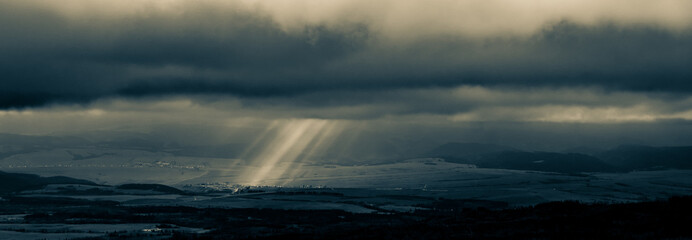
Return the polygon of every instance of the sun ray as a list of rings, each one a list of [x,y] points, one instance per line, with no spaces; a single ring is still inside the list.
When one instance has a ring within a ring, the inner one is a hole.
[[[291,119],[293,120],[276,121],[272,122],[263,133],[259,135],[251,145],[246,149],[241,158],[247,159],[248,164],[243,172],[235,178],[237,183],[247,185],[282,185],[291,183],[302,170],[306,161],[316,157],[324,157],[322,153],[326,151],[345,128],[345,123],[341,121],[318,119]]]
[[[309,148],[302,154],[300,159],[293,161],[287,169],[288,173],[283,175],[283,180],[282,185],[287,185],[295,181],[298,175],[303,172],[303,166],[306,162],[306,160],[309,160],[317,155],[317,157],[324,157],[316,154],[319,152],[323,152],[327,150],[325,149],[332,144],[335,138],[339,135],[343,128],[343,123],[335,121],[328,121],[323,128],[310,144]]]

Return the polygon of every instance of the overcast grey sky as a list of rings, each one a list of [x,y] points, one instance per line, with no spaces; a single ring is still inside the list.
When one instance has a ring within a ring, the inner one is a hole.
[[[370,141],[399,145],[455,141],[492,142],[537,149],[596,144],[604,146],[623,143],[666,145],[692,144],[692,80],[692,1],[681,0],[485,1],[380,1],[342,0],[326,1],[178,0],[98,1],[0,0],[0,132],[37,135],[50,134],[69,135],[95,131],[166,132],[165,136],[214,142],[248,141],[272,124],[288,122],[292,119],[323,119],[337,124],[348,132],[363,131]]]

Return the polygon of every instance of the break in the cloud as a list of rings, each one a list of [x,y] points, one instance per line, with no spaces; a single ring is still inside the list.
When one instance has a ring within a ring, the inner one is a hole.
[[[0,4],[0,53],[0,108],[17,108],[54,103],[82,103],[104,98],[199,94],[232,96],[255,99],[298,96],[332,92],[389,91],[399,89],[443,88],[467,85],[537,87],[592,87],[621,91],[652,91],[685,94],[691,91],[692,63],[692,17],[684,10],[692,8],[689,1],[411,1],[234,1],[190,1],[174,0],[126,1],[52,1],[36,0],[20,1],[2,0]]]
[[[363,160],[395,157],[428,150],[446,142],[486,142],[538,150],[557,150],[577,146],[610,147],[621,144],[683,145],[692,143],[689,137],[692,132],[690,105],[692,101],[688,98],[671,99],[667,96],[653,97],[646,93],[608,92],[590,89],[496,90],[478,87],[462,87],[453,89],[399,90],[384,96],[376,92],[358,94],[359,101],[345,103],[336,96],[334,101],[316,104],[311,99],[321,96],[306,96],[300,101],[289,101],[256,99],[251,102],[236,98],[200,96],[194,97],[115,99],[100,100],[86,106],[66,105],[20,110],[0,110],[0,132],[20,134],[85,136],[89,139],[105,141],[139,138],[189,146],[235,144],[246,147],[230,149],[237,152],[252,151],[252,145],[275,123],[279,123],[282,129],[295,126],[289,123],[310,123],[320,128],[321,124],[337,124],[341,129],[330,146],[328,152],[343,157]],[[449,103],[441,107],[440,102]],[[405,98],[409,101],[395,101]],[[267,148],[261,144],[257,148]]]
[[[317,119],[340,120],[359,122],[388,121],[406,122],[425,125],[453,125],[461,123],[488,122],[504,123],[511,122],[581,123],[604,124],[631,123],[648,123],[658,121],[692,121],[692,97],[671,97],[666,94],[655,94],[639,92],[616,92],[587,88],[503,89],[465,86],[453,88],[413,89],[392,90],[387,92],[375,91],[314,93],[288,97],[256,98],[245,98],[201,95],[159,98],[142,98],[126,99],[116,98],[99,100],[88,105],[62,105],[33,109],[0,111],[0,132],[32,134],[45,134],[57,131],[72,131],[131,130],[147,132],[160,126],[171,126],[175,125],[217,127],[223,128],[234,126],[239,128],[254,127],[260,128],[275,119]]]

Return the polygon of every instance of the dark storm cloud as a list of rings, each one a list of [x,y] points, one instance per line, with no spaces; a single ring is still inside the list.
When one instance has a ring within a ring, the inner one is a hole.
[[[297,30],[286,30],[272,15],[259,10],[236,10],[216,7],[212,4],[188,5],[180,15],[157,10],[114,18],[103,17],[75,18],[46,8],[0,1],[0,77],[0,108],[37,106],[55,102],[87,102],[104,97],[203,94],[227,95],[256,98],[281,98],[290,102],[293,96],[310,94],[351,93],[348,97],[330,98],[343,104],[363,102],[366,98],[352,100],[361,92],[380,92],[394,102],[407,97],[387,92],[408,89],[449,88],[463,85],[531,87],[595,87],[615,90],[689,93],[692,89],[692,42],[692,33],[688,30],[673,30],[652,24],[608,22],[590,25],[564,21],[544,23],[542,30],[526,36],[499,34],[481,37],[462,34],[440,33],[401,42],[388,36],[368,21],[348,21],[338,24],[303,24]],[[442,108],[431,112],[456,112]],[[297,106],[306,98],[295,98]],[[426,29],[409,29],[414,32]]]
[[[196,10],[182,16],[170,16],[164,13],[154,13],[111,22],[98,19],[94,22],[75,21],[52,12],[38,9],[2,7],[0,11],[0,30],[5,37],[1,41],[0,71],[4,79],[0,85],[1,101],[0,108],[40,105],[51,101],[87,101],[102,97],[120,94],[135,95],[182,93],[226,93],[246,96],[281,95],[285,92],[302,91],[299,87],[285,87],[293,85],[292,79],[279,79],[284,71],[300,73],[318,67],[325,62],[343,55],[359,47],[369,34],[366,25],[354,24],[335,30],[320,26],[305,26],[302,33],[292,35],[282,30],[270,19],[248,13],[217,10],[210,6],[199,6]],[[145,76],[130,72],[132,68],[156,69],[167,66],[178,66],[198,72],[209,70],[222,72],[213,76],[193,74],[185,78],[169,74]],[[296,86],[308,86],[309,82],[296,82]]]
[[[558,81],[566,85],[597,85],[628,90],[655,91],[692,91],[692,85],[687,81],[692,75],[692,70],[686,67],[692,64],[692,36],[690,32],[674,33],[658,28],[646,26],[619,27],[613,24],[605,24],[593,27],[586,27],[566,22],[561,22],[545,29],[529,43],[534,55],[527,57],[526,66],[518,65],[518,69],[514,69],[518,74],[525,75],[524,79],[518,79],[514,81],[531,82],[531,73],[538,73],[534,81],[540,83],[551,83],[551,81]]]

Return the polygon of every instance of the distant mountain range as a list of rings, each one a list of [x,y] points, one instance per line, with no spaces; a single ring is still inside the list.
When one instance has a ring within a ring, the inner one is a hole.
[[[98,184],[90,181],[60,176],[50,177],[42,177],[32,174],[10,173],[0,171],[0,193],[9,193],[19,191],[39,189],[51,184],[77,184],[98,186]]]
[[[473,143],[446,143],[426,153],[422,157],[432,157],[441,158],[449,162],[478,165],[477,167],[556,172],[565,173],[590,172],[606,172],[667,169],[692,169],[692,146],[674,147],[658,147],[631,145],[624,145],[609,150],[601,151],[591,148],[574,148],[575,152],[566,151],[562,152],[532,152],[519,150],[511,147],[491,144]]]
[[[587,147],[576,147],[557,152],[534,152],[496,144],[451,142],[439,146],[422,154],[407,153],[395,144],[388,144],[386,150],[372,150],[383,154],[337,155],[325,155],[321,157],[342,165],[365,165],[393,163],[405,158],[428,157],[441,158],[448,162],[475,165],[479,167],[571,173],[584,172],[620,172],[640,170],[675,169],[692,169],[692,146],[662,147],[635,145],[624,145],[609,149],[602,149]],[[18,158],[13,156],[44,152],[62,148],[62,153],[71,155],[71,160],[85,160],[96,159],[87,164],[98,164],[98,157],[111,157],[110,161],[121,155],[131,154],[116,151],[120,150],[134,150],[141,154],[155,153],[186,157],[213,158],[237,158],[247,146],[236,143],[213,145],[184,146],[174,142],[159,141],[150,139],[146,136],[122,134],[109,139],[91,140],[85,137],[53,136],[31,136],[0,133],[0,162],[8,166],[38,166],[49,165],[54,162],[66,165],[80,165],[75,161],[59,162],[62,156],[48,157],[41,156],[26,158]],[[109,164],[126,165],[130,163],[109,162]],[[133,159],[129,156],[121,159]]]

